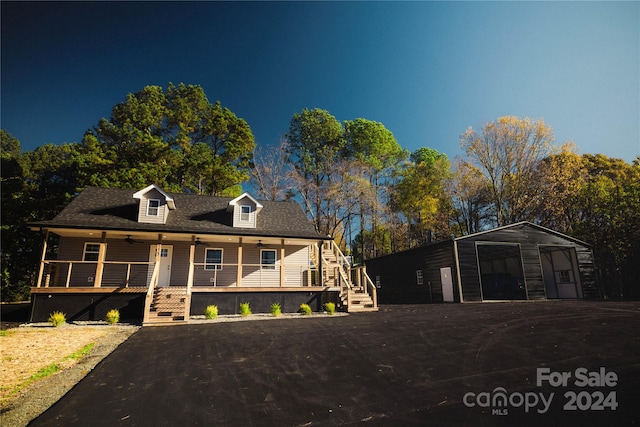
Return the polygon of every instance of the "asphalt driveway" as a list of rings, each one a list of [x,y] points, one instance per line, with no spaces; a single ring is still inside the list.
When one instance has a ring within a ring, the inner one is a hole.
[[[141,329],[111,354],[61,400],[31,423],[35,426],[189,426],[194,425],[217,426],[408,425],[465,425],[470,426],[513,425],[640,425],[640,303],[586,302],[546,302],[542,303],[508,303],[382,306],[379,313],[363,313],[340,317],[209,324]]]

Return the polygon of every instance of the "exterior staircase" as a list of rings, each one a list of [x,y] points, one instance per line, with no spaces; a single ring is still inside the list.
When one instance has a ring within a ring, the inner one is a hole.
[[[365,312],[378,311],[376,289],[367,274],[364,266],[357,267],[353,267],[333,241],[323,243],[321,252],[323,271],[323,286],[340,287],[340,302],[343,308],[348,312]]]
[[[155,287],[153,297],[147,314],[142,326],[157,326],[183,324],[187,324],[189,319],[185,317],[186,310],[189,305],[188,296],[186,287]]]

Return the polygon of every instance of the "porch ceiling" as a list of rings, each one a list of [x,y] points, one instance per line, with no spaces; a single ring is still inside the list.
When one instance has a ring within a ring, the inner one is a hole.
[[[241,238],[244,245],[257,245],[259,242],[266,246],[279,246],[283,238],[286,245],[307,245],[318,241],[314,239],[288,238],[276,237],[219,235],[184,233],[161,233],[163,241],[180,242],[190,242],[196,239],[203,243],[218,243],[225,242],[238,243]],[[127,231],[111,230],[107,231],[98,229],[55,228],[49,231],[62,237],[69,237],[84,238],[93,240],[102,238],[104,231],[107,239],[124,239],[130,236],[132,240],[149,241],[157,241],[159,237],[160,233],[155,232]]]

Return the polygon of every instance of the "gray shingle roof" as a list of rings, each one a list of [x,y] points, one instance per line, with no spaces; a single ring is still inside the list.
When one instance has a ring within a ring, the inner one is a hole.
[[[166,225],[142,223],[137,222],[138,205],[132,196],[137,190],[88,187],[75,198],[52,220],[35,222],[29,225],[50,228],[85,228],[111,230],[171,232],[202,234],[213,234],[326,239],[317,232],[298,204],[294,202],[259,201],[264,206],[258,216],[257,227],[253,229],[232,227],[232,214],[225,211],[232,198],[169,193],[175,199],[176,209],[170,211]]]

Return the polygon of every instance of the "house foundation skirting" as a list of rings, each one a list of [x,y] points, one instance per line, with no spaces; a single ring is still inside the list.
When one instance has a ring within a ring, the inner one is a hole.
[[[119,309],[121,322],[141,323],[144,317],[145,303],[147,288],[85,288],[32,288],[30,322],[46,322],[53,311],[64,312],[68,321],[95,321],[104,320],[106,313],[112,309]],[[239,313],[239,303],[249,302],[253,313],[269,313],[271,304],[280,303],[282,312],[297,312],[301,303],[309,304],[314,311],[321,311],[325,302],[339,303],[339,290],[335,288],[309,287],[289,288],[207,288],[192,288],[189,313],[193,316],[203,314],[207,305],[217,305],[221,315]]]
[[[333,302],[337,304],[339,297],[339,291],[315,290],[311,291],[307,289],[297,290],[263,292],[255,291],[221,292],[192,292],[190,315],[203,315],[207,305],[217,305],[220,315],[233,314],[238,314],[240,303],[249,302],[252,313],[269,313],[271,304],[276,303],[280,304],[282,312],[297,312],[302,303],[310,305],[313,311],[321,311],[325,302]]]
[[[116,288],[110,289],[102,288],[102,292],[93,289],[71,290],[67,288],[62,289],[48,288],[39,288],[36,292],[32,289],[30,322],[46,322],[53,311],[59,311],[65,313],[67,321],[91,321],[104,320],[107,312],[112,309],[118,309],[120,313],[121,322],[141,322],[145,303],[146,289],[142,288],[136,290],[132,288]]]

